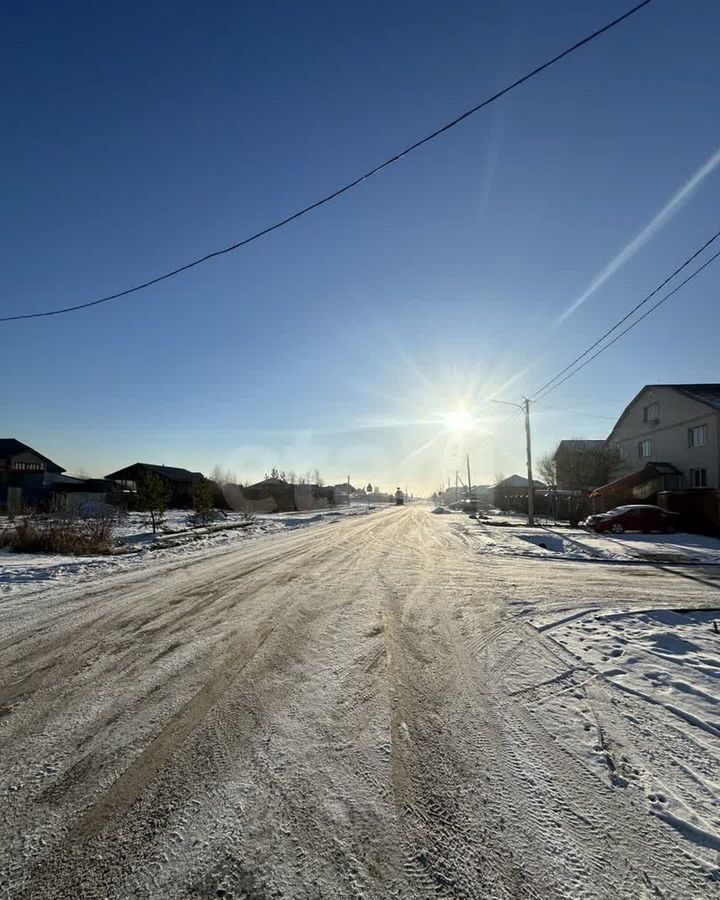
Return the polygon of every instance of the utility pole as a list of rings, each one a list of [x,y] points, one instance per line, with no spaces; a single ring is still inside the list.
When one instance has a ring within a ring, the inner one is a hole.
[[[524,412],[525,420],[526,446],[527,471],[528,487],[528,525],[534,525],[534,490],[532,472],[532,458],[531,441],[530,418],[530,400],[526,398],[522,405],[506,401],[494,400],[492,402],[513,406]]]
[[[350,476],[348,473],[347,480],[347,502],[348,508],[350,505]]]
[[[469,452],[466,455],[467,472],[468,482],[468,501],[471,501],[472,482],[471,479],[470,469]]]
[[[526,398],[524,402],[526,442],[527,467],[528,489],[528,525],[534,525],[534,489],[532,467],[531,435],[530,424],[530,400]]]

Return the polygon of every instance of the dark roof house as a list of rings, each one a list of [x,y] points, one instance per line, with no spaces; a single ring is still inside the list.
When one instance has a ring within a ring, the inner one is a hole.
[[[48,486],[61,477],[65,469],[31,447],[14,438],[0,438],[0,508],[6,508],[11,511],[16,511],[25,506],[35,507],[41,504],[47,497]]]
[[[259,513],[311,510],[332,506],[337,503],[338,495],[334,487],[320,486],[316,484],[291,484],[278,478],[267,478],[262,481],[241,489],[247,511]]]
[[[183,468],[137,462],[125,468],[105,476],[108,480],[123,481],[134,481],[150,470],[169,482],[192,483],[197,483],[204,480],[202,473],[189,471]]]
[[[204,481],[204,476],[198,472],[192,472],[183,468],[137,462],[105,476],[108,480],[120,483],[132,491],[136,490],[139,482],[150,472],[160,477],[166,487],[168,494],[168,501],[171,506],[186,507],[192,503],[192,490],[195,485]]]
[[[66,470],[34,449],[14,438],[0,438],[0,469],[14,469],[18,471],[47,471],[61,474]]]
[[[528,478],[514,474],[499,481],[491,487],[495,489],[527,489],[528,483]],[[541,489],[546,487],[545,483],[535,479],[533,479],[533,486],[536,488]]]

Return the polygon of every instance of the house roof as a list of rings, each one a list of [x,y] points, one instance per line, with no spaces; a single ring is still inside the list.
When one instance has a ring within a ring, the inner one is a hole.
[[[698,402],[705,404],[720,413],[720,383],[704,383],[702,384],[649,384],[644,386],[627,405],[621,414],[609,435],[608,441],[611,439],[616,430],[623,421],[631,408],[645,391],[660,388],[674,390]]]
[[[46,463],[49,470],[61,473],[67,471],[55,463],[51,460],[28,445],[21,442],[14,438],[0,438],[0,459],[7,459],[24,452],[31,452]]]
[[[285,490],[289,491],[293,489],[302,486],[296,485],[292,485],[288,482],[282,479],[276,478],[266,478],[249,486],[249,489],[257,490],[261,489],[274,490]]]
[[[494,484],[494,487],[527,488],[528,484],[528,478],[514,474]],[[539,488],[545,488],[546,484],[533,478],[533,486]]]
[[[692,399],[710,406],[715,410],[720,411],[720,384],[716,383],[710,383],[708,384],[691,384],[669,385],[653,385],[653,387],[669,387],[674,388]]]
[[[105,476],[108,480],[135,480],[135,476],[146,470],[150,470],[165,478],[170,481],[179,482],[190,482],[194,483],[205,479],[201,472],[192,472],[183,468],[137,462],[127,467]]]
[[[622,487],[631,488],[656,478],[661,475],[677,475],[681,474],[678,469],[669,463],[661,462],[651,462],[646,464],[643,468],[624,475],[612,481],[593,490],[590,496],[599,496],[605,493],[609,493]]]

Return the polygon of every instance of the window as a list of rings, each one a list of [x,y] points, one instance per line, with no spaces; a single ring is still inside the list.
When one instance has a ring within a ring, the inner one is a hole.
[[[616,445],[616,449],[618,457],[621,461],[625,461],[627,454],[626,447],[620,445]]]
[[[648,423],[657,423],[659,420],[659,404],[655,402],[643,408],[643,422]]]
[[[41,463],[14,461],[11,467],[16,470],[27,471],[42,471],[43,467]]]
[[[707,487],[707,477],[705,468],[692,468],[690,471],[690,477],[691,487],[696,488]]]
[[[703,425],[692,427],[688,429],[688,447],[702,447],[707,445],[707,425],[703,423]]]
[[[650,439],[646,439],[638,442],[638,456],[641,458],[649,458],[652,453],[652,443]]]

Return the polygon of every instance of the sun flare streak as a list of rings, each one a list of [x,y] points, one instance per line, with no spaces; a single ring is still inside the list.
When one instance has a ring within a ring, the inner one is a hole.
[[[552,327],[556,327],[564,321],[577,309],[616,272],[635,255],[668,220],[675,214],[690,195],[720,164],[720,146],[714,153],[697,171],[673,196],[670,200],[636,236],[600,273],[589,286],[559,317]]]

